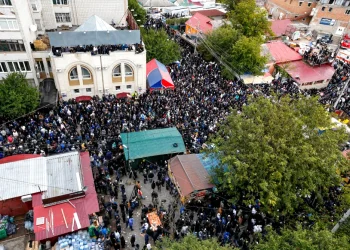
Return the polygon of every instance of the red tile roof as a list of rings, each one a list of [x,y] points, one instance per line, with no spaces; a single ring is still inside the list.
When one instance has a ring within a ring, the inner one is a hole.
[[[302,61],[293,61],[295,62],[290,62],[286,68],[285,66],[285,69],[290,76],[297,82],[300,84],[318,81],[331,79],[335,71],[334,68],[329,65],[325,64],[320,66],[317,66],[313,67],[309,65]],[[284,64],[280,64],[278,65],[282,65]]]
[[[20,154],[16,155],[10,156],[0,159],[0,164],[8,163],[18,161],[30,159],[35,158],[41,157],[41,155],[35,154]]]
[[[186,25],[190,26],[195,29],[201,31],[202,33],[206,33],[212,30],[213,28],[211,23],[209,23],[213,20],[199,13],[195,13],[186,23]]]
[[[212,10],[195,10],[190,12],[194,15],[195,13],[199,13],[203,15],[209,17],[224,16],[227,14],[219,10],[215,9],[210,9]]]
[[[286,31],[288,26],[289,25],[291,24],[291,20],[289,19],[284,19],[282,20],[275,20],[271,21],[271,29],[274,33],[276,37],[278,37],[284,34],[285,34]]]
[[[42,197],[41,193],[33,194],[32,197],[32,203],[34,210],[34,224],[35,240],[42,240],[72,232],[73,213],[77,213],[82,228],[86,228],[90,225],[89,214],[99,211],[99,207],[93,179],[92,171],[90,165],[90,160],[88,151],[80,153],[81,159],[81,165],[82,169],[84,186],[88,188],[83,198],[73,199],[71,201],[75,208],[67,202],[49,207],[44,207],[42,204]],[[54,225],[53,235],[51,229],[46,232],[46,225],[36,225],[35,223],[37,218],[42,217],[48,218],[50,222],[49,214],[50,208],[53,211]],[[67,229],[65,224],[61,210],[62,208],[68,225]],[[75,222],[74,231],[78,229]]]
[[[275,63],[282,63],[295,61],[302,60],[302,56],[298,53],[280,41],[274,41],[276,42],[271,42],[266,44],[273,59]]]

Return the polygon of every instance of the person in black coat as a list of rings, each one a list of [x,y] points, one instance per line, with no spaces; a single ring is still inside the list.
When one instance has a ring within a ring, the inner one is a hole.
[[[124,236],[121,236],[120,240],[121,244],[121,247],[122,249],[125,248],[126,245]]]
[[[152,189],[154,190],[156,186],[155,182],[153,181],[151,185]]]
[[[130,241],[132,247],[136,246],[135,245],[135,239],[136,241],[135,235],[132,235]]]

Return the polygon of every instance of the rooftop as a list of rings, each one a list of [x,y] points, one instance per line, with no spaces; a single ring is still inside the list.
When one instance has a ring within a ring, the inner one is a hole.
[[[112,31],[117,30],[99,17],[95,15],[94,15],[89,18],[80,26],[76,29],[75,28],[75,32],[84,32],[93,31]]]
[[[211,23],[212,19],[197,12],[186,22],[186,25],[190,26],[195,29],[198,30],[203,33],[207,33],[210,31],[212,31],[213,27]]]
[[[121,133],[121,137],[124,148],[124,153],[126,160],[131,159],[136,159],[159,155],[162,155],[176,153],[183,153],[186,151],[184,143],[181,135],[177,129],[175,127],[169,128],[150,130],[137,132],[125,133]]]
[[[192,14],[199,13],[203,15],[208,17],[225,16],[226,14],[226,13],[217,9],[209,9],[207,10],[195,10],[191,11]]]
[[[282,20],[272,20],[271,23],[271,29],[277,38],[285,34],[288,26],[292,23],[290,19],[284,19]]]
[[[295,61],[302,60],[302,56],[282,42],[280,41],[273,41],[275,42],[266,43],[265,46],[267,46],[270,55],[274,63],[282,63]]]

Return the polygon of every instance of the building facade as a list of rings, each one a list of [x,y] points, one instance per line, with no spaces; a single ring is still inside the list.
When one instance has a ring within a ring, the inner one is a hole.
[[[328,33],[332,34],[340,40],[344,34],[349,34],[350,30],[350,0],[321,0],[315,8],[315,13],[310,23],[310,28],[319,32],[320,33]]]
[[[100,95],[110,93],[116,94],[122,92],[143,92],[146,88],[146,52],[137,53],[134,45],[132,50],[118,50],[105,54],[92,56],[91,52],[63,53],[59,56],[54,56],[47,34],[52,31],[58,31],[63,32],[75,30],[77,26],[84,24],[92,16],[97,14],[92,21],[109,29],[114,33],[115,28],[127,26],[126,20],[128,7],[127,0],[98,0],[0,0],[0,58],[0,79],[12,72],[21,72],[26,74],[26,78],[34,85],[43,88],[46,82],[54,84],[64,99],[85,95]],[[85,44],[93,44],[88,39]],[[114,24],[113,28],[108,24]],[[113,41],[109,43],[116,45]]]
[[[314,13],[314,8],[316,7],[318,0],[266,0],[265,6],[270,16],[274,19],[296,19],[301,22],[305,23],[309,23]]]

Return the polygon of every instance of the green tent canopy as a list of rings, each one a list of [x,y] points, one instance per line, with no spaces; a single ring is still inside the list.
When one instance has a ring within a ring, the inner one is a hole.
[[[177,128],[173,127],[174,128],[169,128],[150,130],[137,132],[125,133],[121,133],[121,137],[124,150],[125,160],[132,160],[154,156],[170,154],[183,153],[186,151],[184,143],[181,135]]]

